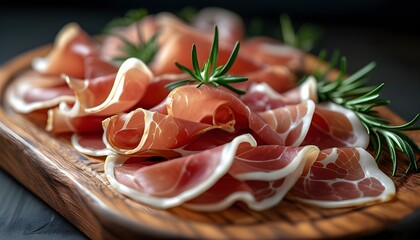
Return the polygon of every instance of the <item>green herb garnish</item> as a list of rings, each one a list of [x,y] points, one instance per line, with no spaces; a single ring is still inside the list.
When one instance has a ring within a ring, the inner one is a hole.
[[[137,58],[141,60],[146,63],[150,63],[157,52],[158,48],[157,42],[158,32],[156,32],[147,42],[143,37],[140,32],[138,24],[139,21],[148,15],[148,11],[142,7],[138,9],[132,9],[126,12],[125,16],[115,18],[109,22],[103,30],[104,34],[109,35],[113,35],[119,38],[123,43],[119,49],[123,52],[123,56],[114,57],[112,61],[122,62],[129,58]],[[136,43],[128,39],[124,35],[120,34],[115,31],[116,28],[126,27],[132,24],[137,24],[136,29],[137,33],[138,43]]]
[[[336,52],[329,63],[329,67],[323,71],[315,71],[314,76],[318,81],[317,89],[319,101],[331,101],[353,111],[361,121],[370,137],[370,142],[376,154],[376,161],[379,162],[385,150],[387,149],[393,164],[393,168],[392,175],[395,176],[397,169],[397,151],[400,151],[407,156],[409,163],[406,173],[413,171],[418,171],[416,153],[420,153],[420,150],[416,143],[401,131],[419,130],[420,127],[414,125],[420,117],[419,113],[410,121],[404,124],[396,126],[389,125],[390,123],[385,119],[378,117],[374,107],[383,106],[389,104],[389,100],[380,99],[380,92],[384,85],[383,83],[378,86],[367,86],[368,79],[367,75],[377,66],[373,61],[350,76],[346,77],[346,71],[347,65],[345,57],[341,58],[340,72],[336,78],[332,80],[328,78],[328,75],[337,63],[339,58]],[[326,51],[320,52],[320,61],[325,61]]]
[[[218,59],[218,31],[217,26],[215,26],[214,37],[213,42],[211,48],[209,57],[201,69],[198,62],[198,58],[195,44],[192,45],[192,59],[193,71],[184,66],[175,61],[175,63],[178,68],[184,72],[189,74],[193,78],[174,82],[166,85],[167,89],[173,89],[180,86],[186,85],[193,82],[199,82],[197,88],[204,84],[210,85],[216,87],[222,86],[240,95],[246,93],[243,91],[235,88],[230,85],[232,83],[242,82],[249,79],[246,77],[240,77],[228,75],[226,74],[233,65],[236,59],[240,47],[240,43],[236,42],[233,50],[226,64],[216,67]]]
[[[192,22],[192,20],[196,17],[198,10],[196,8],[189,6],[187,6],[183,8],[176,13],[177,16],[187,22]]]
[[[128,26],[135,22],[140,20],[146,16],[148,15],[148,10],[144,8],[140,8],[136,9],[131,9],[127,11],[123,17],[118,17],[114,18],[109,22],[107,23],[102,31],[105,35],[109,33],[115,28]]]
[[[282,34],[283,42],[288,45],[301,49],[305,51],[309,51],[313,49],[316,43],[320,39],[322,35],[322,31],[318,26],[311,24],[303,24],[295,31],[290,19],[290,17],[286,14],[282,14],[280,17],[280,23]]]
[[[139,43],[134,43],[129,40],[123,36],[119,34],[115,33],[111,33],[109,34],[114,35],[124,42],[120,49],[124,54],[124,55],[113,58],[113,61],[118,61],[122,62],[131,57],[137,58],[141,60],[147,64],[151,62],[158,50],[157,38],[159,33],[155,32],[153,36],[147,41],[144,40],[139,31],[136,27],[138,33]]]

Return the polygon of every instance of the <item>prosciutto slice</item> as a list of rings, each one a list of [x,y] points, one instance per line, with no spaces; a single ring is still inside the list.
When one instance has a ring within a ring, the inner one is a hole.
[[[23,75],[14,80],[8,88],[6,92],[6,99],[12,108],[16,111],[22,113],[29,113],[38,110],[50,108],[57,106],[61,102],[74,102],[75,100],[74,93],[67,85],[64,78],[57,76],[45,76],[39,73],[30,71],[32,72]]]
[[[185,53],[191,53],[191,49],[193,44],[196,46],[198,58],[198,62],[201,64],[208,58],[213,40],[213,30],[210,34],[198,31],[193,28],[189,27],[181,31],[169,28],[164,28],[160,31],[168,31],[171,37],[167,39],[165,43],[160,46],[159,50],[150,64],[151,69],[155,75],[159,75],[167,73],[179,73],[180,71],[174,63],[175,61],[189,68],[192,68],[191,55]],[[252,72],[261,68],[261,66],[249,58],[245,58],[238,56],[229,73],[235,75]],[[233,49],[234,44],[226,42],[220,42],[218,54],[218,66],[226,63]]]
[[[217,126],[229,132],[239,132],[243,131],[251,133],[255,137],[259,143],[284,145],[285,141],[282,135],[277,132],[260,116],[252,111],[235,95],[220,88],[216,88],[204,85],[198,88],[194,85],[190,85],[177,88],[170,92],[166,100],[161,104],[152,110],[180,118],[187,119],[191,121],[205,123]]]
[[[284,141],[284,145],[291,146],[299,146],[303,141],[307,135],[311,125],[315,109],[315,105],[313,101],[309,100],[301,104],[290,105],[259,113],[259,114],[272,129],[275,130]]]
[[[308,172],[300,177],[295,185],[290,192],[293,199],[321,207],[331,208],[357,206],[388,201],[392,199],[395,195],[395,186],[392,180],[379,169],[375,160],[367,151],[362,148],[333,148],[322,151]]]
[[[283,93],[279,93],[272,88],[267,84],[252,84],[245,95],[240,97],[243,102],[253,111],[259,113],[273,129],[280,133],[293,131],[288,124],[284,124],[281,119],[285,121],[292,121],[287,119],[285,112],[290,110],[294,105],[305,102],[310,99],[316,103],[309,115],[302,114],[299,116],[295,116],[297,120],[308,123],[304,126],[310,129],[305,128],[304,135],[300,134],[301,138],[295,142],[288,141],[288,143],[294,146],[301,145],[316,145],[323,149],[335,147],[343,147],[345,146],[366,148],[369,143],[369,136],[359,119],[354,112],[332,102],[322,103],[317,103],[316,90],[316,81],[314,77],[309,77],[306,81],[299,86]]]
[[[231,143],[206,151],[201,152],[197,154],[162,162],[145,159],[133,160],[116,155],[111,155],[106,158],[105,165],[105,174],[111,185],[124,194],[138,201],[160,208],[168,208],[179,205],[190,199],[194,198],[209,188],[223,176],[232,163],[236,152],[240,145],[256,145],[255,141],[250,135],[245,135],[235,139]]]
[[[219,36],[222,41],[228,41],[233,43],[237,41],[245,39],[245,24],[242,18],[237,14],[229,10],[221,8],[215,7],[207,7],[198,11],[192,22],[192,26],[203,31],[209,32],[213,32],[215,24],[219,29]]]
[[[69,77],[66,78],[68,84],[75,92],[77,98],[75,104],[69,109],[65,103],[59,107],[65,115],[72,116],[78,116],[90,114],[101,115],[111,115],[129,109],[137,103],[144,94],[148,85],[153,78],[153,75],[147,66],[141,61],[135,58],[130,58],[123,63],[118,70],[112,73],[84,79],[73,79]],[[91,67],[99,68],[98,63]]]
[[[97,50],[93,40],[77,23],[69,23],[63,27],[57,35],[52,51],[45,57],[39,58],[35,58],[32,63],[32,67],[38,72],[49,75],[58,75],[65,74],[77,78],[83,78],[85,75],[85,63],[84,59],[88,56],[95,54]]]
[[[99,45],[75,23],[70,23],[61,29],[49,54],[33,60],[32,70],[11,83],[6,92],[6,99],[17,112],[25,113],[40,110],[47,113],[46,130],[56,134],[72,132],[71,144],[81,153],[97,157],[105,156],[105,174],[110,184],[123,194],[149,206],[165,209],[180,206],[199,211],[219,211],[239,203],[257,211],[266,210],[276,205],[287,196],[294,200],[326,208],[357,206],[387,201],[395,197],[395,187],[391,179],[381,172],[373,158],[365,149],[369,142],[369,136],[355,113],[334,103],[318,103],[316,80],[310,76],[303,85],[296,86],[297,74],[302,70],[304,53],[268,37],[244,38],[244,23],[235,13],[216,8],[207,8],[200,11],[190,24],[167,12],[148,16],[128,27],[115,30],[113,35],[106,36],[103,45]],[[231,84],[237,89],[248,91],[243,97],[224,88],[192,84],[169,90],[164,86],[173,81],[191,78],[176,67],[174,61],[193,69],[190,55],[192,46],[196,45],[199,65],[207,59],[211,48],[215,24],[219,30],[219,41],[217,65],[225,64],[230,57],[234,45],[238,40],[242,46],[228,74],[248,77],[249,81]],[[134,57],[117,64],[113,58],[124,55],[122,36],[134,44],[149,40],[156,35],[157,53],[148,65]]]
[[[102,156],[106,156],[114,153],[113,151],[107,148],[103,140],[102,141],[103,135],[102,131],[97,133],[76,133],[72,134],[71,141],[72,146],[79,152],[90,156],[94,156],[98,157]]]
[[[264,82],[260,83],[255,83],[251,84],[246,93],[239,98],[254,112],[262,112],[275,109],[281,107],[288,105],[294,105],[303,102],[307,100],[312,100],[316,103],[317,102],[316,91],[316,80],[313,78],[309,78],[299,86],[282,93],[280,93],[275,90],[268,84]]]
[[[237,137],[230,143],[187,156],[166,161],[143,159],[128,159],[117,156],[109,156],[106,160],[106,174],[112,185],[125,194],[139,201],[158,208],[167,208],[181,205],[186,202],[185,207],[203,211],[215,211],[225,209],[237,201],[245,201],[249,207],[260,210],[268,208],[278,203],[293,185],[307,164],[313,162],[318,154],[318,150],[315,146],[301,148],[270,146],[257,147],[254,139],[248,134]],[[227,189],[226,184],[232,183]],[[171,173],[162,175],[162,172]],[[222,185],[224,190],[220,191]]]
[[[317,147],[313,146],[300,147],[300,148],[269,145],[263,146],[251,147],[238,152],[232,165],[227,174],[222,177],[219,181],[204,193],[184,204],[185,207],[199,211],[219,211],[227,208],[236,202],[243,202],[251,209],[258,211],[265,210],[278,204],[285,196],[305,169],[309,168],[318,155],[319,151]]]
[[[360,147],[366,149],[369,143],[369,136],[358,117],[356,116],[354,112],[339,105],[331,102],[317,104],[309,130],[302,144],[303,145],[316,145],[322,149],[337,147]]]
[[[149,83],[153,78],[153,75],[144,63],[137,59],[132,58],[125,61],[118,70],[117,74],[110,74],[102,76],[98,76],[91,79],[76,79],[66,78],[68,85],[75,91],[76,97],[75,101],[70,104],[67,102],[61,102],[59,106],[49,110],[49,114],[47,130],[58,133],[67,131],[80,132],[78,129],[82,125],[78,124],[78,119],[85,119],[87,122],[96,121],[95,119],[102,120],[119,112],[131,109],[139,101],[146,90]],[[97,127],[90,129],[93,131],[102,131],[102,124],[98,123]]]
[[[294,88],[296,85],[296,77],[287,67],[280,65],[262,65],[259,69],[252,72],[246,72],[242,73],[243,76],[248,77],[248,81],[258,83],[265,83],[269,85],[278,92],[284,92]]]
[[[107,148],[120,154],[140,156],[158,156],[168,158],[172,158],[180,155],[176,150],[183,147],[202,134],[218,127],[208,124],[195,122],[162,114],[158,112],[154,112],[139,108],[126,114],[117,114],[103,121],[103,127],[105,130],[105,137]]]
[[[241,50],[241,54],[251,57],[257,61],[265,64],[286,66],[289,69],[295,72],[301,70],[303,66],[303,61],[304,53],[299,49],[286,45],[279,41],[269,37],[263,36],[259,36],[250,38],[245,41]]]
[[[190,77],[184,73],[174,73],[172,74],[165,74],[154,77],[147,86],[147,87],[143,95],[140,99],[138,103],[133,107],[133,110],[140,107],[141,108],[150,109],[161,103],[168,95],[170,91],[169,89],[165,87],[168,84],[175,81],[184,80]]]

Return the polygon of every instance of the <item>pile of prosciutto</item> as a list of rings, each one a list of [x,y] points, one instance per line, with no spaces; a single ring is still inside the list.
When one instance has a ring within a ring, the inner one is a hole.
[[[369,135],[353,112],[333,103],[317,103],[316,79],[310,77],[302,84],[298,85],[297,80],[304,67],[304,52],[267,36],[246,37],[244,22],[237,14],[224,9],[203,8],[190,23],[168,12],[150,14],[129,26],[114,29],[116,34],[107,35],[99,40],[86,32],[76,23],[69,23],[60,30],[48,55],[33,60],[31,70],[20,76],[11,83],[6,93],[7,101],[14,110],[23,114],[39,111],[47,111],[46,131],[52,134],[72,133],[71,143],[79,153],[104,159],[105,175],[115,189],[130,198],[152,207],[164,209],[179,206],[199,211],[219,211],[239,203],[257,211],[265,210],[277,205],[285,198],[325,208],[349,207],[390,201],[395,195],[394,182],[379,169],[374,159],[366,149],[369,143]],[[248,81],[236,84],[236,88],[246,91],[245,95],[238,95],[225,88],[190,84],[170,90],[164,86],[171,82],[191,78],[176,67],[175,62],[192,68],[191,47],[195,43],[200,64],[209,56],[215,24],[219,30],[219,65],[226,62],[236,41],[241,43],[240,53],[228,74],[247,77]],[[158,49],[151,62],[146,63],[130,56],[122,62],[115,62],[115,58],[124,55],[124,42],[118,35],[122,36],[136,44],[150,39],[157,33],[156,42]]]

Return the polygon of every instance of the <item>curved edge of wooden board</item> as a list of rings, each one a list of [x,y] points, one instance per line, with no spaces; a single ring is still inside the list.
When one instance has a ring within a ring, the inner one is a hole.
[[[128,239],[140,236],[157,237],[216,238],[316,238],[352,236],[376,232],[401,219],[420,206],[420,192],[411,189],[420,189],[420,174],[415,174],[396,180],[398,191],[397,199],[387,203],[351,209],[325,210],[284,201],[278,208],[260,213],[249,212],[245,209],[235,208],[223,213],[212,213],[205,216],[178,207],[168,211],[149,208],[126,198],[111,188],[104,177],[101,161],[84,156],[75,151],[63,138],[51,135],[25,117],[6,109],[2,98],[0,112],[0,149],[3,154],[0,165],[20,182],[51,206],[92,239],[117,239],[123,237]],[[3,93],[6,86],[16,73],[28,67],[33,57],[46,55],[50,47],[46,46],[22,55],[12,60],[0,69],[0,91]],[[399,122],[404,121],[387,108],[382,110],[391,120]],[[420,143],[420,133],[417,131],[410,134],[416,142]],[[209,223],[209,219],[214,220],[214,224]],[[296,212],[289,214],[290,209]],[[294,214],[300,214],[297,218]]]

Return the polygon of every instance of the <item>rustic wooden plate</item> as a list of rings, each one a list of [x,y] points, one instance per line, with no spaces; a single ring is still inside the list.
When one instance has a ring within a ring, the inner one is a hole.
[[[178,207],[168,210],[157,210],[140,204],[125,197],[112,189],[105,177],[103,169],[103,159],[88,157],[77,152],[69,143],[69,136],[55,136],[44,131],[44,126],[37,120],[42,114],[21,115],[12,111],[4,100],[4,90],[17,74],[29,68],[33,57],[46,55],[52,46],[45,46],[17,57],[0,68],[0,89],[2,98],[0,100],[0,166],[12,175],[22,184],[37,195],[92,239],[129,239],[144,236],[159,238],[172,237],[209,239],[220,238],[253,239],[282,238],[320,238],[355,237],[380,231],[399,221],[420,206],[420,174],[393,177],[397,188],[397,196],[395,200],[383,204],[354,208],[332,209],[321,209],[285,200],[271,209],[259,213],[238,205],[222,212],[210,213],[198,213]],[[404,120],[386,108],[380,108],[381,115],[396,124],[404,123]],[[316,63],[315,57],[306,57],[307,71],[312,71]],[[391,167],[389,159],[383,159],[382,170],[389,174]],[[420,131],[407,133],[418,145],[420,141]],[[405,161],[401,161],[399,172],[403,172]],[[400,159],[405,157],[399,154]]]

